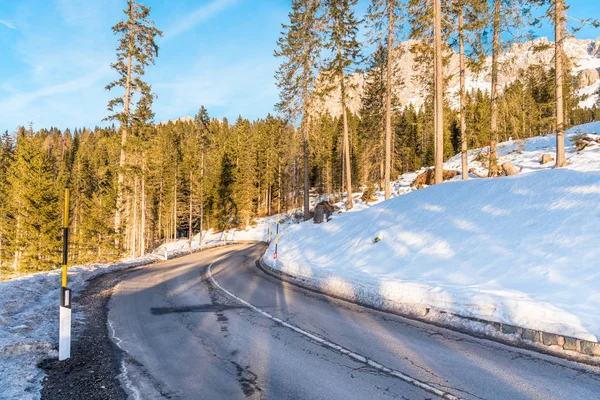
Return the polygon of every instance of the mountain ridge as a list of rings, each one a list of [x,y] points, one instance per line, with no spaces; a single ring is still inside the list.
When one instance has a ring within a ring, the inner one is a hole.
[[[565,40],[564,51],[572,63],[572,72],[579,77],[578,95],[583,96],[579,104],[580,107],[592,107],[598,99],[596,93],[600,87],[600,37],[596,39],[585,39],[569,38]],[[499,76],[500,89],[516,80],[520,70],[524,70],[533,65],[541,65],[547,68],[552,68],[554,56],[554,45],[545,36],[533,40],[514,44],[500,56],[501,64]],[[396,49],[395,66],[397,77],[404,84],[394,88],[400,107],[404,107],[411,103],[418,108],[423,104],[426,91],[415,79],[425,68],[417,64],[415,54],[409,50],[417,41],[409,40],[400,43]],[[448,63],[445,67],[445,76],[449,77],[446,95],[453,108],[458,108],[459,76],[459,55],[453,50],[448,59]],[[466,78],[467,91],[480,89],[488,92],[491,80],[491,57],[487,56],[481,72],[477,74],[468,68]],[[349,96],[348,107],[354,114],[359,112],[366,79],[366,73],[355,73],[350,78],[352,88],[348,88]],[[341,115],[341,108],[339,91],[334,91],[313,103],[313,112],[326,112],[333,116]]]

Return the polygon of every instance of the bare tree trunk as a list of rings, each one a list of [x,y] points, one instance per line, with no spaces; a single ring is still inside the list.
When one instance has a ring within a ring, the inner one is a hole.
[[[305,113],[305,119],[303,122],[303,158],[304,164],[303,169],[304,191],[303,197],[304,209],[304,221],[310,219],[310,210],[309,187],[308,164],[308,143],[309,137],[308,128],[308,118]]]
[[[563,35],[564,15],[564,0],[555,0],[555,79],[556,117],[556,162],[555,167],[559,168],[566,165],[564,138],[565,129],[564,122],[563,73],[563,51],[564,39]]]
[[[389,199],[391,195],[391,187],[390,183],[391,167],[392,136],[391,117],[392,78],[392,64],[394,40],[394,9],[392,4],[388,0],[388,26],[387,49],[386,94],[386,116],[385,139],[385,177],[384,181],[385,191],[385,200]]]
[[[303,168],[304,192],[303,200],[304,204],[304,220],[307,221],[310,217],[309,181],[308,170],[309,166],[308,165],[309,127],[308,100],[308,77],[310,73],[310,65],[306,62],[304,62],[303,69],[303,119],[302,123],[303,131],[303,152],[304,164]],[[303,48],[304,52],[304,60],[308,59],[308,49],[306,43]]]
[[[281,165],[281,161],[282,160],[278,159],[278,205],[278,219],[280,218],[281,210]]]
[[[161,173],[160,182],[159,203],[158,221],[159,233],[163,235],[163,238],[166,237],[166,231],[163,226],[163,221],[162,221],[164,209],[163,211],[163,178]]]
[[[137,207],[138,203],[137,199],[138,195],[138,183],[139,179],[137,174],[134,179],[134,183],[133,206],[133,223],[131,239],[131,254],[132,258],[136,258],[137,229],[138,231],[137,222]]]
[[[21,235],[22,237],[21,228],[21,218],[17,213],[16,222],[15,236],[16,246],[13,261],[13,270],[15,274],[19,271],[22,252],[21,241]],[[21,208],[21,203],[17,205]]]
[[[466,126],[466,90],[465,83],[466,77],[465,54],[464,22],[463,8],[461,3],[459,9],[458,23],[459,39],[460,87],[460,126],[461,146],[462,156],[461,154],[462,166],[462,179],[464,180],[468,179],[468,158],[467,150],[468,152]]]
[[[200,212],[200,233],[199,244],[202,245],[203,237],[203,230],[204,208],[204,150],[202,150],[201,155],[201,184],[200,193],[201,197],[200,206],[201,207]]]
[[[267,154],[266,172],[267,176],[266,180],[265,197],[265,205],[264,212],[268,217],[270,209],[269,211],[270,205],[269,206],[271,186],[270,179],[269,177],[268,179],[269,173],[269,155]]]
[[[146,245],[146,203],[145,180],[145,162],[142,173],[141,190],[141,217],[140,240],[140,255],[143,256],[145,255]]]
[[[351,179],[351,164],[350,159],[349,138],[348,127],[347,112],[345,104],[343,106],[343,120],[344,150],[345,177],[345,184],[348,195],[347,200],[347,208],[348,210],[353,208],[352,188]]]
[[[189,204],[189,208],[188,229],[188,245],[191,249],[192,243],[193,231],[192,227],[193,209],[193,174],[191,170],[190,173],[190,183]]]
[[[349,210],[353,208],[352,188],[351,171],[351,166],[349,142],[348,122],[346,105],[345,78],[343,69],[340,74],[340,80],[341,100],[343,119],[343,139],[344,161],[345,178],[347,194],[347,209]],[[338,54],[340,51],[339,46],[338,48]]]
[[[121,143],[119,164],[117,190],[117,197],[114,227],[115,233],[117,234],[115,238],[115,244],[118,249],[119,245],[119,235],[121,227],[121,211],[123,199],[124,174],[124,170],[126,162],[126,147],[129,125],[129,115],[131,96],[132,53],[134,48],[135,32],[133,28],[133,9],[130,3],[129,14],[129,44],[127,60],[127,70],[125,92],[125,96],[123,105],[124,113],[126,120],[122,125],[121,130]]]
[[[498,64],[499,52],[499,38],[500,24],[501,0],[494,0],[493,30],[492,57],[491,80],[491,113],[490,136],[489,173],[488,171],[488,176],[493,177],[498,176],[499,172],[497,156],[498,126],[498,72],[499,68]]]
[[[177,186],[177,171],[175,175],[174,186],[174,192],[173,205],[174,203],[173,212],[173,223],[172,227],[173,231],[173,240],[175,241],[177,238]]]
[[[444,141],[443,134],[444,128],[443,123],[444,119],[443,114],[443,72],[441,26],[441,0],[435,0],[434,9],[434,63],[435,75],[434,79],[435,87],[435,97],[434,101],[435,107],[434,131],[435,155],[435,184],[443,183],[443,147]]]
[[[296,175],[297,167],[297,157],[294,157],[293,165],[292,178],[292,208],[296,209],[296,186],[297,188],[296,179],[297,173]]]

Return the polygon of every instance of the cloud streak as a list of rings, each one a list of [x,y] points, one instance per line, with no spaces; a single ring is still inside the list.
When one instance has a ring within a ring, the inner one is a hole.
[[[169,29],[165,31],[163,41],[168,41],[176,37],[199,24],[210,19],[229,7],[236,4],[239,0],[214,0],[209,3],[200,7],[184,18],[180,20]]]
[[[13,112],[23,109],[31,103],[39,99],[67,93],[75,93],[93,86],[102,79],[107,77],[110,72],[109,67],[102,67],[92,72],[65,82],[60,83],[55,85],[47,86],[31,92],[19,92],[13,93],[10,97],[0,100],[0,109],[3,114],[7,114]]]
[[[16,26],[10,22],[9,21],[1,20],[0,19],[0,24],[3,25],[8,28],[13,30],[17,30]]]

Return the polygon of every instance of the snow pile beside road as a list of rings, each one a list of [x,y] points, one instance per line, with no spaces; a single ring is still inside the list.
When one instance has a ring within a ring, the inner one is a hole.
[[[215,233],[212,230],[205,234],[205,240],[212,241],[221,241],[225,240],[232,241],[259,241],[266,242],[270,241],[270,238],[274,238],[276,229],[277,215],[276,215],[254,219],[253,224],[243,229],[231,229],[223,232]],[[280,215],[281,223],[279,228],[280,232],[286,229],[287,227],[296,223],[293,219],[291,215],[285,214]],[[195,240],[198,240],[197,235]]]
[[[357,212],[335,215],[332,221],[318,225],[309,222],[290,227],[280,237],[277,262],[273,259],[274,243],[269,248],[263,259],[270,266],[309,281],[328,291],[379,306],[392,303],[404,309],[419,312],[427,308],[595,341],[600,337],[600,247],[596,244],[600,236],[600,146],[589,147],[576,153],[571,143],[567,144],[569,167],[558,170],[538,164],[542,154],[554,152],[554,135],[520,142],[510,142],[500,145],[501,161],[510,160],[524,172],[512,177],[449,182],[400,196]],[[577,127],[569,132],[570,138],[577,133],[600,133],[600,122]],[[460,161],[457,157],[446,162],[446,168],[455,168]],[[478,151],[472,151],[469,158],[474,158]]]
[[[55,270],[26,276],[0,283],[0,399],[38,399],[44,373],[35,366],[44,358],[58,356],[58,309],[60,292],[61,270]],[[112,264],[94,264],[69,267],[69,285],[74,291],[74,298],[87,286],[87,281],[98,275],[123,269],[152,263],[164,259],[164,250],[134,259]],[[169,258],[201,250],[196,243],[191,250],[187,247],[187,241],[179,241],[173,243],[168,251]],[[73,302],[74,330],[83,325],[82,311],[77,309],[77,303]],[[229,243],[212,241],[205,244],[201,249],[214,247]],[[183,242],[187,248],[176,248]]]

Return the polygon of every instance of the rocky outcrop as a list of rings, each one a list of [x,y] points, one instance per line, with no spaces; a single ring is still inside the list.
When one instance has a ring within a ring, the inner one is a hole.
[[[579,74],[579,89],[582,89],[591,86],[597,82],[600,78],[600,69],[593,68],[589,69],[582,70]]]
[[[433,185],[435,182],[435,170],[432,168],[418,175],[416,179],[411,183],[411,187],[417,187],[415,188],[420,189],[426,186]],[[458,171],[454,170],[443,170],[443,181],[447,181],[459,175]]]
[[[395,52],[395,69],[397,76],[397,81],[403,83],[394,88],[400,107],[412,104],[419,107],[423,104],[426,92],[422,78],[427,75],[428,70],[417,63],[415,54],[410,50],[418,43],[415,41],[407,41],[399,44]],[[542,65],[548,68],[552,67],[554,56],[553,42],[545,38],[540,38],[533,41],[515,44],[506,51],[500,58],[502,64],[500,69],[499,84],[504,86],[514,81],[523,71],[532,65]],[[596,40],[587,40],[570,38],[565,41],[565,52],[571,61],[574,73],[580,75],[580,89],[588,88],[600,80],[600,38]],[[445,74],[448,80],[448,88],[447,95],[452,107],[458,107],[459,71],[459,57],[454,51],[450,50],[445,69]],[[481,72],[477,74],[471,70],[467,69],[466,82],[468,90],[480,89],[485,91],[489,90],[490,82],[491,58],[488,57]],[[340,96],[338,91],[334,91],[321,99],[315,99],[312,113],[325,112],[338,117],[341,113]],[[351,79],[352,87],[348,90],[349,96],[348,107],[353,113],[358,113],[360,109],[362,92],[365,85],[365,77],[362,73],[353,75]]]

